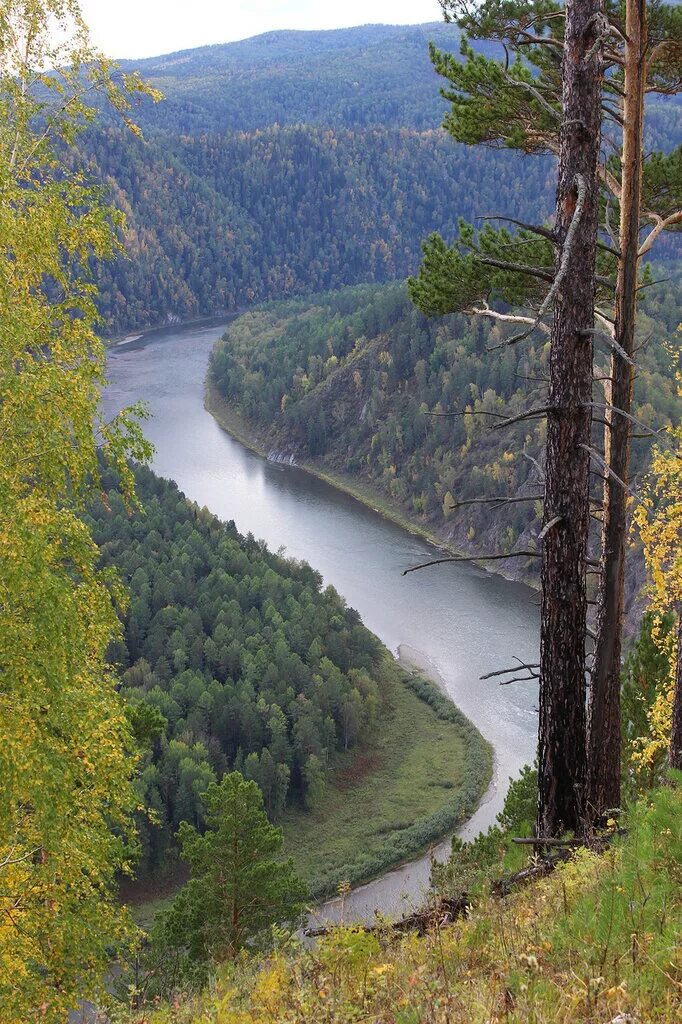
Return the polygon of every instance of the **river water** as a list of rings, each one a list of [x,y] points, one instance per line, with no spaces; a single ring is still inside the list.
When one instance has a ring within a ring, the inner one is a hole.
[[[233,440],[203,408],[204,381],[211,347],[224,331],[225,323],[158,331],[110,349],[104,411],[107,416],[142,398],[148,402],[152,415],[144,430],[157,449],[152,466],[158,474],[175,479],[187,496],[226,520],[233,519],[240,531],[264,539],[273,551],[283,547],[289,556],[306,560],[358,610],[367,626],[395,653],[400,647],[427,663],[455,702],[495,748],[495,777],[483,803],[459,834],[470,837],[493,822],[503,802],[507,780],[535,756],[537,686],[527,682],[500,687],[495,680],[480,682],[481,674],[511,665],[514,656],[528,662],[538,661],[539,615],[534,591],[468,564],[445,564],[402,577],[403,569],[434,556],[434,549],[353,499],[300,469],[267,461]],[[431,856],[424,856],[352,892],[343,902],[331,901],[317,912],[321,919],[368,920],[376,911],[397,916],[418,902],[428,883]],[[430,855],[444,858],[450,844],[442,843]]]

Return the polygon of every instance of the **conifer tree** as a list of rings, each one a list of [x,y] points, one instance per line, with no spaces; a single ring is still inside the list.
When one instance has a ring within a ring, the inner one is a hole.
[[[222,781],[210,785],[203,798],[206,811],[206,830],[202,836],[187,822],[182,823],[178,834],[182,855],[190,866],[191,878],[178,895],[163,925],[164,940],[171,948],[185,950],[191,965],[234,958],[247,942],[251,947],[266,935],[274,923],[295,922],[303,909],[306,889],[293,873],[293,861],[279,859],[283,841],[282,829],[271,825],[264,808],[261,790],[255,782],[245,780],[238,771],[224,774]]]
[[[635,6],[642,22],[646,14],[642,4],[627,0],[624,11],[612,3],[596,15],[599,31],[593,46],[602,66],[602,118],[608,145],[616,148],[616,156],[599,164],[604,234],[598,245],[596,305],[598,350],[604,339],[612,351],[610,368],[599,370],[606,379],[606,394],[588,399],[606,422],[603,453],[588,445],[595,470],[603,476],[603,540],[598,592],[598,626],[590,695],[589,759],[591,767],[587,800],[591,816],[619,802],[620,770],[619,699],[628,454],[630,442],[635,310],[639,261],[662,231],[674,228],[682,218],[679,167],[682,148],[669,155],[655,154],[642,161],[643,91],[674,92],[680,84],[680,9],[652,3],[649,29],[628,35],[620,22],[624,12],[632,23]],[[558,3],[488,2],[479,5],[443,0],[442,6],[471,36],[498,40],[505,46],[505,61],[476,54],[465,38],[462,44],[463,61],[432,50],[435,67],[451,84],[443,94],[452,104],[444,125],[458,141],[513,147],[526,153],[558,153],[561,143],[560,63],[565,51],[565,9]],[[488,225],[477,234],[463,224],[457,244],[449,248],[437,235],[428,240],[420,277],[411,283],[412,295],[425,313],[444,313],[457,309],[478,316],[525,326],[507,342],[516,344],[538,330],[548,334],[551,309],[542,280],[549,281],[556,240],[554,229],[515,222],[521,229],[516,236]],[[500,301],[525,308],[511,314],[496,307]],[[626,112],[628,123],[621,150],[617,145]],[[612,230],[614,208],[620,219],[619,239]],[[646,222],[653,225],[642,242],[639,232]],[[528,412],[528,416],[542,416],[545,408]],[[614,302],[613,314],[604,308]]]

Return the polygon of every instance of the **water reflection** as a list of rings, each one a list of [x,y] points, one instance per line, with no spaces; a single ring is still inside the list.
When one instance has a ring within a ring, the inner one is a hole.
[[[162,331],[111,350],[104,404],[107,415],[143,397],[153,413],[145,431],[156,447],[154,470],[176,480],[186,495],[225,519],[233,519],[240,531],[263,538],[274,551],[284,545],[287,555],[309,561],[361,614],[365,622],[395,652],[402,643],[424,654],[435,667],[451,697],[494,745],[499,785],[464,830],[469,834],[491,823],[501,806],[505,781],[533,757],[536,728],[536,686],[530,682],[501,687],[494,681],[480,682],[480,675],[510,664],[514,655],[527,662],[537,661],[539,615],[533,591],[468,564],[447,564],[402,577],[403,569],[434,556],[434,549],[351,498],[299,469],[265,461],[230,438],[203,408],[204,379],[209,353],[225,324]],[[428,858],[356,891],[347,902],[346,913],[372,912],[378,901],[386,912],[395,911],[403,904],[402,894],[420,892],[428,878]]]

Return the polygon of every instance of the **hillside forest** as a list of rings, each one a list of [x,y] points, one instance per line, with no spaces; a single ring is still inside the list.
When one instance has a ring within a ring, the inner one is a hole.
[[[93,179],[106,183],[110,200],[126,214],[125,257],[96,268],[100,307],[108,334],[232,311],[266,299],[303,295],[357,283],[399,280],[418,270],[422,240],[437,229],[447,238],[456,232],[459,216],[469,220],[488,213],[543,220],[551,212],[554,183],[551,159],[529,159],[515,152],[453,145],[440,127],[444,109],[428,53],[428,42],[456,53],[461,35],[454,23],[412,27],[375,26],[324,33],[284,33],[135,63],[134,68],[164,94],[163,104],[145,99],[135,112],[145,138],[133,137],[109,118],[79,138],[71,158]],[[653,95],[648,98],[647,145],[669,151],[676,147],[679,110],[675,97]],[[660,238],[657,257],[679,257],[680,249],[674,235]],[[501,52],[499,45],[483,40],[473,43],[481,53]],[[122,62],[121,73],[130,73],[134,66]]]
[[[503,430],[491,429],[491,419],[521,414],[542,387],[548,364],[548,347],[543,341],[507,349],[492,362],[487,349],[505,336],[502,329],[454,315],[428,320],[410,301],[403,284],[378,287],[361,286],[304,300],[266,305],[235,320],[213,353],[211,365],[212,409],[263,450],[329,474],[362,495],[364,487],[398,519],[424,529],[461,551],[512,551],[534,548],[542,512],[540,502],[504,502],[505,498],[541,495],[542,485],[536,464],[546,437],[544,422],[520,421]],[[679,319],[677,270],[668,266],[674,281],[651,287],[643,304],[639,330],[649,338],[635,386],[634,414],[649,430],[657,430],[680,421],[681,405],[674,378],[669,343]],[[633,446],[632,471],[636,477],[648,466],[650,443],[645,436]],[[629,609],[643,580],[643,563],[639,555],[627,579]],[[531,558],[507,563],[505,573],[537,579],[537,567]],[[500,497],[499,507],[493,510],[471,499]],[[243,416],[242,422],[233,420],[235,410]],[[630,620],[636,628],[638,608]]]
[[[682,390],[680,302],[682,7],[659,0],[438,0],[444,21],[420,26],[368,26],[324,32],[269,32],[250,40],[118,63],[94,47],[79,0],[0,0],[0,1024],[50,1024],[101,1019],[120,1024],[674,1024],[682,1017]],[[269,459],[299,465],[433,544],[422,561],[398,571],[425,574],[448,562],[477,563],[530,582],[537,592],[538,659],[516,657],[469,683],[497,711],[492,693],[521,682],[534,703],[510,711],[537,720],[537,755],[512,779],[502,778],[492,745],[454,704],[434,664],[395,657],[316,567],[272,549],[155,474],[144,400],[105,415],[109,346],[132,332],[231,314],[208,362],[198,413]],[[403,886],[412,902],[399,920],[390,910]],[[479,832],[486,795],[502,810]],[[410,875],[417,854],[427,880]]]

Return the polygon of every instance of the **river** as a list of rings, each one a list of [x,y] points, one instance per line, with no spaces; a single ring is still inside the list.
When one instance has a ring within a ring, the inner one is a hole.
[[[152,416],[144,430],[157,449],[152,466],[158,474],[175,479],[187,496],[226,520],[234,520],[239,530],[265,540],[273,551],[283,547],[287,555],[310,562],[360,613],[366,625],[395,653],[401,647],[430,667],[449,695],[495,747],[495,778],[480,807],[459,834],[469,838],[492,823],[502,806],[507,780],[535,755],[537,687],[529,682],[500,687],[495,680],[480,682],[481,674],[510,665],[514,656],[528,662],[538,661],[539,615],[535,591],[465,563],[438,566],[402,577],[402,570],[433,556],[433,548],[347,495],[300,469],[267,461],[232,439],[203,407],[204,382],[210,350],[225,329],[225,323],[157,331],[112,348],[108,360],[108,382],[103,401],[106,416],[142,398],[148,402]],[[395,916],[415,905],[428,884],[430,858],[425,856],[353,891],[342,903],[334,899],[317,911],[320,919],[368,920],[376,910]],[[431,853],[444,858],[449,846],[446,841]]]

